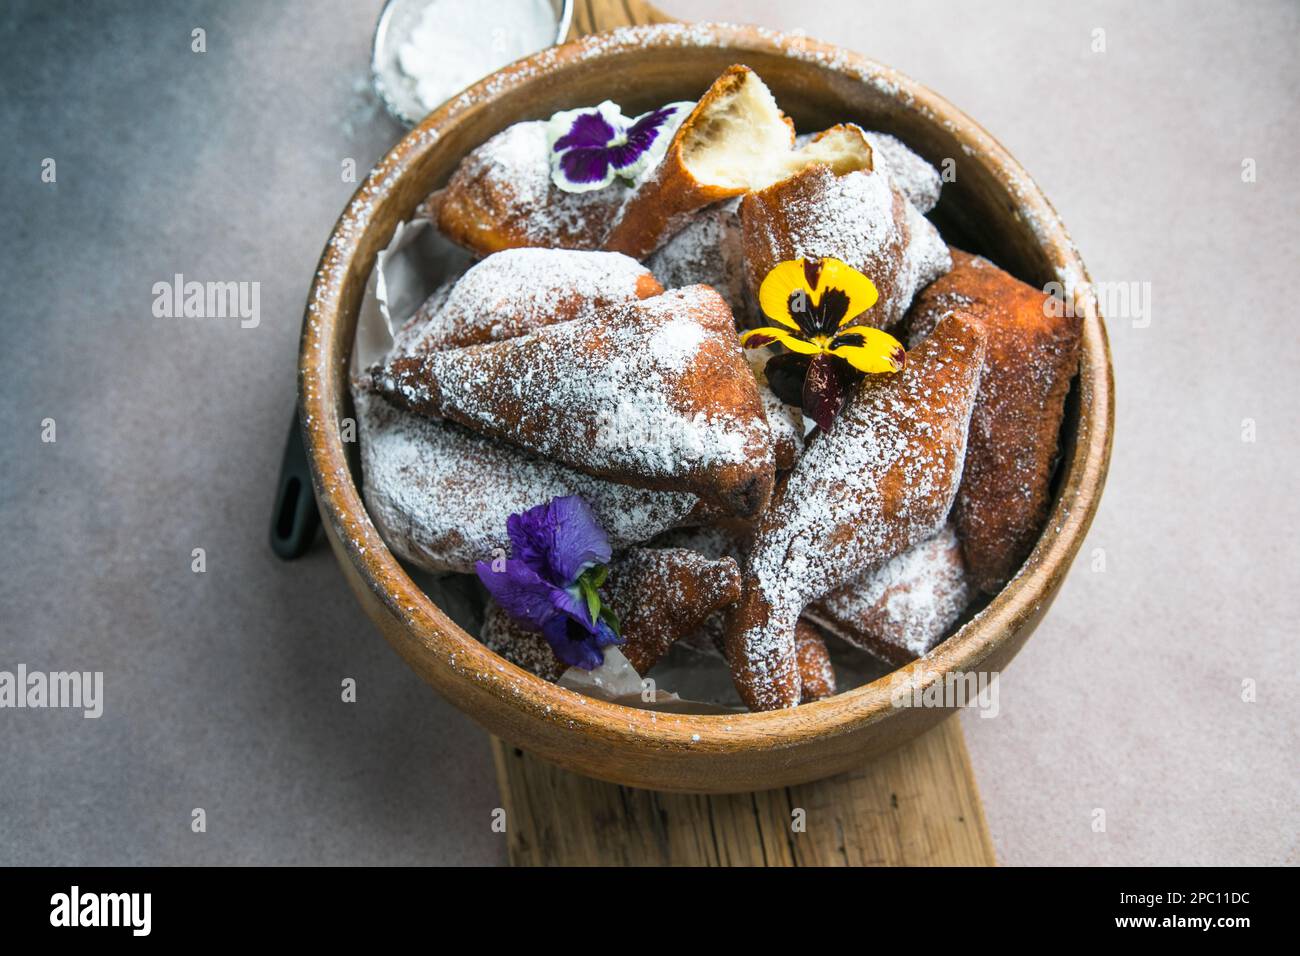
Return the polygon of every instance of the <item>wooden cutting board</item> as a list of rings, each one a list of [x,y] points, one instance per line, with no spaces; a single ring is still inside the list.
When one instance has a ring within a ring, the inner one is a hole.
[[[735,795],[693,795],[633,789],[577,776],[492,737],[494,757],[506,823],[509,860],[514,865],[732,865],[777,866],[936,865],[992,866],[995,856],[958,718],[954,717],[901,748],[845,775],[795,787]]]
[[[725,796],[692,795],[633,789],[574,775],[492,737],[492,747],[506,821],[509,861],[515,865],[750,865],[754,866],[951,865],[995,865],[994,852],[958,717],[952,717],[922,736],[846,775],[796,787]],[[640,0],[576,0],[570,38],[632,24],[669,22],[673,19]]]
[[[668,16],[642,0],[575,0],[569,39],[574,39],[590,34],[615,29],[622,26],[671,22],[675,22],[675,18]]]

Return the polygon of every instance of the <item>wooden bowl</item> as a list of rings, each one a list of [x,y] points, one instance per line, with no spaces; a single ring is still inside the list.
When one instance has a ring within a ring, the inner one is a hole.
[[[925,660],[903,670],[926,685],[952,671],[1001,671],[1045,615],[1092,521],[1106,476],[1113,427],[1112,376],[1106,335],[1083,264],[1051,206],[1020,167],[988,133],[939,96],[885,66],[832,46],[760,29],[719,25],[669,25],[618,30],[545,51],[492,75],[428,117],[384,158],[353,197],[328,240],[309,299],[302,333],[299,378],[300,406],[315,490],[330,542],[356,595],[394,648],[426,681],[495,735],[574,771],[627,785],[665,790],[730,792],[792,785],[840,773],[923,732],[950,713],[943,709],[893,707],[889,678],[789,711],[721,716],[672,715],[616,706],[554,686],[502,660],[451,621],[413,582],[387,548],[367,515],[340,431],[340,420],[352,414],[346,377],[359,305],[376,254],[431,190],[443,184],[464,154],[511,123],[611,98],[633,114],[664,102],[697,98],[726,66],[741,62],[757,70],[801,130],[816,130],[844,120],[898,135],[937,166],[955,160],[956,181],[946,183],[935,219],[950,242],[981,253],[1037,287],[1058,281],[1070,289],[1084,327],[1081,362],[1063,429],[1063,456],[1052,514],[1025,568],[993,601]]]

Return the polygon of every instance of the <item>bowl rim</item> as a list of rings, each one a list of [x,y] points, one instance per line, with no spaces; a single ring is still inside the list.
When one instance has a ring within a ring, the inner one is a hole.
[[[355,193],[331,233],[310,289],[300,344],[299,375],[300,414],[317,501],[337,551],[345,553],[360,580],[415,637],[426,666],[450,684],[467,679],[507,705],[577,733],[594,734],[613,743],[704,752],[791,747],[809,738],[842,736],[890,715],[893,682],[904,678],[922,689],[951,671],[971,671],[1045,609],[1083,541],[1100,500],[1109,461],[1113,428],[1113,382],[1107,335],[1085,266],[1052,206],[1025,171],[990,134],[946,100],[910,78],[867,57],[821,42],[762,28],[719,24],[661,24],[618,29],[541,51],[485,78],[430,114],[383,158]],[[1078,423],[1065,481],[1056,496],[1044,530],[1020,572],[976,615],[926,657],[860,687],[788,710],[720,715],[675,714],[623,706],[561,688],[507,662],[451,621],[408,575],[377,533],[349,471],[335,408],[339,406],[338,382],[346,389],[346,371],[334,368],[328,343],[336,331],[345,293],[358,305],[372,265],[357,258],[375,210],[438,140],[440,131],[463,115],[566,64],[649,48],[669,49],[701,45],[724,48],[738,56],[755,53],[803,60],[855,82],[871,84],[949,131],[1015,195],[1036,239],[1055,266],[1082,319]]]

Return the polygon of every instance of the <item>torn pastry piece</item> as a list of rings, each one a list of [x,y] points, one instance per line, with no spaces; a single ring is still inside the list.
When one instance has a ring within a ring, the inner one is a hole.
[[[747,284],[756,299],[766,276],[782,262],[801,259],[812,262],[825,257],[838,259],[870,278],[880,295],[874,307],[862,316],[860,324],[888,330],[902,318],[915,293],[950,267],[949,251],[935,228],[892,183],[887,173],[876,171],[838,171],[826,165],[814,165],[765,189],[745,195],[741,209]]]
[[[922,341],[948,312],[957,308],[983,322],[988,340],[985,367],[971,423],[965,470],[954,508],[954,518],[971,578],[982,591],[995,592],[1012,577],[1037,542],[1050,507],[1050,480],[1056,460],[1065,399],[1078,364],[1081,323],[1041,291],[1014,278],[985,259],[953,249],[954,269],[923,291],[913,307],[909,320],[911,341]]]
[[[716,80],[677,129],[663,159],[637,183],[610,230],[604,247],[640,258],[646,257],[690,221],[690,214],[709,205],[762,188],[812,164],[825,164],[839,171],[871,168],[871,149],[860,129],[848,126],[834,127],[799,151],[794,148],[794,129],[761,79],[748,67],[733,65]]]
[[[741,241],[740,195],[690,215],[684,227],[649,257],[650,270],[667,289],[701,283],[713,286],[732,308],[738,328],[749,328],[758,316],[745,283],[745,256]],[[806,148],[829,134],[831,145],[839,137],[854,138],[862,134],[871,145],[871,163],[875,166],[884,154],[888,156],[889,170],[894,183],[921,212],[928,212],[939,199],[939,175],[934,168],[900,141],[882,133],[863,133],[854,125],[844,125],[812,135],[804,135],[796,140],[800,148],[795,155],[807,160],[828,146]]]
[[[684,548],[631,548],[613,561],[603,590],[608,604],[618,616],[620,634],[624,640],[621,650],[638,673],[645,674],[660,660],[677,640],[697,630],[716,611],[735,602],[740,594],[740,573],[736,562],[731,556],[714,559]]]
[[[815,625],[802,618],[796,623],[796,653],[801,689],[800,703],[807,703],[833,696],[836,692],[836,682],[833,665],[825,642]]]
[[[638,183],[606,237],[606,248],[643,259],[688,222],[690,214],[711,204],[745,193],[753,165],[764,157],[788,154],[793,148],[794,131],[763,81],[748,67],[733,64],[710,87],[675,132],[663,160]]]
[[[695,286],[601,311],[595,318],[552,325],[521,337],[459,349],[396,358],[371,373],[373,386],[401,406],[429,416],[445,418],[599,477],[648,488],[694,493],[732,514],[751,515],[765,508],[775,476],[772,440],[757,385],[740,347],[726,303],[708,286]]]
[[[714,561],[730,559],[742,564],[753,530],[752,522],[740,519],[715,518],[707,523],[671,529],[659,535],[650,542],[651,547],[667,549],[686,549]],[[718,611],[710,616],[698,627],[682,638],[684,645],[699,653],[724,659],[725,611]]]
[[[713,613],[734,602],[740,593],[740,574],[736,562],[730,558],[712,560],[686,549],[631,548],[612,562],[603,589],[605,602],[619,619],[620,649],[637,673],[645,675],[659,662],[677,640],[698,630]],[[550,681],[558,680],[566,668],[540,633],[528,630],[515,622],[494,602],[489,600],[480,637],[483,643],[506,659]]]
[[[454,348],[515,337],[544,326],[580,318],[593,319],[600,309],[661,294],[663,287],[644,265],[629,257],[610,252],[533,248],[520,248],[494,253],[473,266],[448,289],[438,288],[411,320],[419,327],[402,350],[405,354]]]
[[[591,477],[446,422],[434,421],[390,405],[382,396],[354,389],[365,502],[371,519],[390,549],[403,559],[429,571],[472,573],[475,561],[508,549],[507,518],[555,498],[578,494],[588,502],[615,549],[639,543],[681,523],[698,501],[689,493],[653,491]]]
[[[884,171],[903,194],[923,214],[931,211],[938,202],[942,184],[942,178],[938,170],[901,140],[889,134],[876,131],[862,131],[872,151],[872,168],[878,171]],[[811,134],[802,134],[796,137],[796,146],[805,146],[823,133]]]
[[[599,249],[630,189],[620,181],[590,192],[567,192],[552,184],[546,120],[519,122],[503,130],[471,152],[461,162],[432,208],[436,211],[438,229],[450,239],[480,255],[517,247]]]
[[[944,319],[933,334],[909,354],[904,370],[894,375],[867,376],[857,384],[830,431],[813,436],[793,470],[777,490],[767,511],[758,519],[744,578],[744,592],[728,621],[727,656],[740,696],[753,711],[795,706],[801,698],[795,627],[804,606],[937,532],[946,519],[960,480],[968,424],[984,359],[984,331],[974,320],[956,313]]]
[[[968,580],[960,545],[953,525],[949,521],[938,534],[915,545],[884,564],[809,605],[803,615],[836,636],[896,666],[902,666],[928,653],[942,640],[973,599],[975,593]]]

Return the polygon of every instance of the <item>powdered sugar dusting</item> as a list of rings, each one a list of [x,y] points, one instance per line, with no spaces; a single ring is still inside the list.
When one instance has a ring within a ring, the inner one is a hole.
[[[906,369],[896,376],[865,379],[829,432],[813,437],[761,527],[748,566],[766,593],[778,599],[775,603],[801,606],[938,529],[949,510],[958,484],[983,353],[982,343],[973,353],[965,343],[936,343],[934,348],[914,350]]]
[[[983,323],[989,334],[988,352],[976,406],[971,419],[969,445],[964,477],[953,512],[972,581],[983,590],[996,592],[1022,562],[1039,536],[1050,505],[1050,479],[1055,463],[1065,396],[1077,368],[1080,328],[1078,318],[1050,308],[1052,301],[1045,293],[1014,278],[985,259],[953,249],[954,270],[921,293],[911,314],[911,337],[923,336],[944,314],[962,307]]]
[[[739,210],[741,199],[736,197],[700,211],[664,245],[647,259],[650,269],[667,289],[697,284],[709,284],[722,296],[742,325],[750,310],[745,290],[744,268]]]
[[[620,619],[621,653],[638,674],[648,673],[678,639],[695,632],[717,609],[733,602],[741,589],[739,571],[733,558],[712,560],[685,548],[630,548],[610,563],[607,581],[601,590],[603,598]],[[514,663],[553,682],[566,670],[540,635],[514,624],[496,603],[489,601],[480,638],[488,647]]]
[[[923,158],[895,136],[879,132],[866,132],[866,138],[872,147],[875,169],[884,166],[893,183],[921,213],[928,213],[938,204],[942,183],[939,172]]]
[[[588,501],[616,550],[647,539],[679,523],[697,503],[694,495],[680,492],[655,492],[591,477],[552,462],[541,460],[448,423],[433,421],[389,405],[381,396],[354,389],[367,509],[386,542],[398,555],[427,570],[471,572],[475,561],[491,557],[495,549],[507,549],[506,518],[560,496],[578,494]]]
[[[872,149],[872,167],[874,171],[885,173],[895,187],[922,213],[929,213],[938,202],[942,184],[941,176],[935,168],[898,138],[886,133],[864,130],[863,134]],[[801,146],[813,140],[817,134],[801,134],[796,140],[796,146]]]
[[[883,258],[904,244],[905,238],[893,215],[894,195],[887,177],[878,173],[858,172],[828,179],[833,185],[813,200],[790,211],[790,218],[797,221],[799,230],[790,236],[795,258],[817,259],[826,256],[834,256],[850,263]]]
[[[767,271],[777,263],[788,259],[833,257],[843,260],[871,278],[880,291],[880,300],[860,318],[862,322],[882,328],[892,328],[903,316],[917,291],[951,267],[948,251],[936,228],[896,189],[884,172],[856,171],[837,176],[827,167],[814,167],[764,191],[746,196],[741,209],[751,289],[756,288]]]
[[[669,373],[682,374],[696,357],[705,337],[705,331],[698,323],[676,317],[652,331],[646,344],[650,360],[655,366]]]
[[[464,346],[514,337],[560,321],[594,318],[600,308],[635,300],[651,272],[634,259],[617,253],[560,249],[522,248],[495,252],[471,268],[449,289],[440,288],[417,312],[403,332],[402,354]]]
[[[836,590],[808,608],[806,615],[848,642],[884,657],[888,662],[898,663],[925,655],[939,643],[975,595],[968,582],[955,529],[949,522],[937,535],[918,544],[855,581]]]
[[[899,284],[911,290],[908,301],[918,292],[951,269],[952,261],[947,245],[936,228],[921,213],[915,206],[907,202],[904,213],[908,238],[903,251],[901,270],[903,277]]]
[[[760,611],[739,636],[759,705],[780,706],[780,683],[795,673],[794,627],[806,604],[937,532],[947,517],[960,481],[968,424],[978,385],[984,350],[983,332],[976,326],[951,317],[911,355],[903,373],[866,378],[846,404],[829,433],[815,435],[760,523],[747,566],[747,592],[756,595]]]
[[[737,563],[731,556],[714,559],[682,547],[667,548],[630,548],[612,564],[604,590],[609,604],[619,617],[624,638],[623,653],[640,674],[645,674],[664,656],[675,641],[694,632],[718,609],[734,602],[740,591],[740,576]]]
[[[772,472],[772,441],[754,383],[723,303],[709,287],[695,286],[604,311],[597,318],[557,324],[516,339],[422,356],[417,368],[395,373],[389,367],[375,378],[380,388],[407,406],[445,415],[483,432],[515,441],[540,454],[588,472],[653,486],[686,488],[706,495],[718,490],[716,468],[735,466],[737,482]],[[720,404],[715,386],[728,393],[732,405]]]
[[[817,628],[802,618],[796,628],[796,649],[801,685],[801,704],[831,696],[836,692],[836,680],[833,665],[824,640]]]
[[[778,469],[788,469],[794,465],[802,451],[804,442],[804,421],[800,410],[786,404],[780,400],[767,384],[763,383],[759,385],[759,392],[764,408],[772,438]]]
[[[449,185],[440,216],[440,224],[451,237],[461,241],[485,228],[511,246],[535,246],[593,250],[599,248],[630,190],[619,181],[603,189],[574,194],[558,189],[551,181],[545,120],[518,122],[501,131],[465,157]],[[473,211],[493,214],[492,223],[458,221],[462,213],[458,199],[465,194],[489,207]]]

